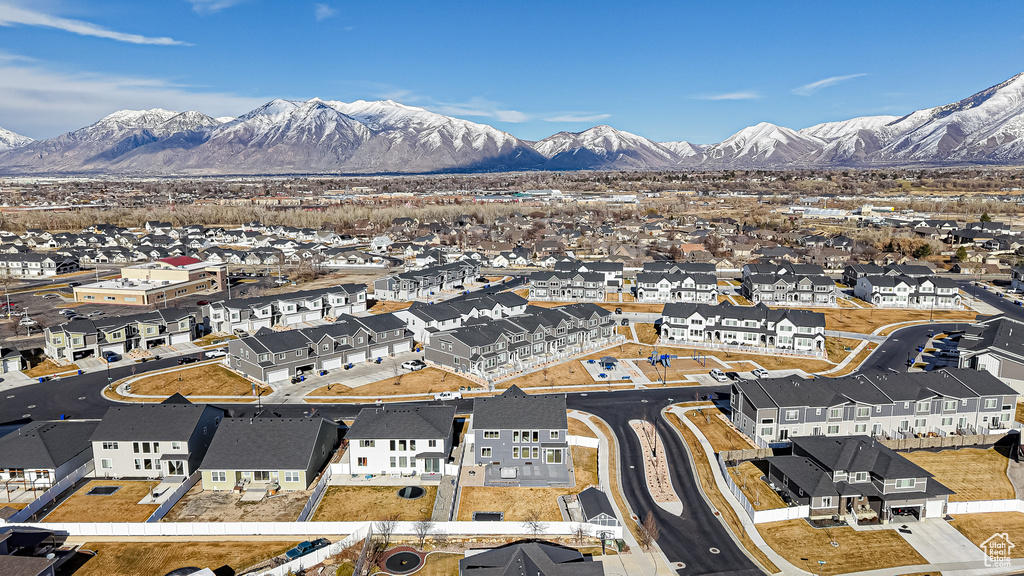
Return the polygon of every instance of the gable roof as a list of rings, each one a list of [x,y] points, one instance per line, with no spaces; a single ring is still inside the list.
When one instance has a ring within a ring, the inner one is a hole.
[[[489,550],[463,559],[459,561],[459,574],[465,576],[590,576],[603,571],[600,565],[586,560],[579,551],[543,541],[515,543]]]
[[[499,396],[474,398],[474,406],[473,410],[474,428],[478,430],[523,428],[532,429],[568,429],[567,419],[566,398],[565,394],[527,394],[514,384]]]
[[[29,423],[15,431],[0,438],[0,468],[45,469],[55,469],[91,447],[91,443],[88,439],[98,425],[98,421],[42,421]]]
[[[131,404],[112,406],[108,408],[101,421],[90,437],[91,441],[178,441],[187,440],[192,435],[206,411],[211,410],[223,413],[221,409],[203,404]]]
[[[337,438],[337,425],[323,418],[227,418],[220,424],[201,465],[200,469],[307,470],[316,455],[314,451],[317,439],[323,429],[334,434],[333,446]]]
[[[452,436],[456,406],[425,405],[426,406],[409,406],[362,408],[345,436],[348,440],[363,439],[390,439],[395,438],[424,439],[447,438]]]

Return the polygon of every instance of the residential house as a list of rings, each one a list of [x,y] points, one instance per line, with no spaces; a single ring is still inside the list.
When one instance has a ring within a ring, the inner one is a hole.
[[[512,576],[517,575],[540,576],[591,576],[604,573],[601,563],[583,555],[577,550],[545,541],[514,542],[497,548],[467,556],[459,562],[459,576]]]
[[[26,368],[26,362],[20,351],[16,348],[10,347],[0,347],[0,374],[4,374],[21,371]]]
[[[787,441],[793,436],[866,434],[891,438],[903,438],[929,434],[946,435],[998,432],[1012,428],[1018,393],[991,374],[965,369],[945,369],[929,372],[872,372],[844,378],[817,377],[810,379],[795,377],[734,381],[731,397],[732,422],[761,445]]]
[[[448,461],[452,448],[456,407],[440,405],[394,406],[383,406],[361,409],[345,436],[349,443],[347,457],[352,474],[380,474],[419,475],[440,477],[444,472],[444,464]]]
[[[424,344],[428,344],[432,335],[436,333],[460,327],[468,320],[482,317],[498,319],[519,315],[525,312],[528,301],[513,292],[500,292],[479,296],[473,293],[466,297],[452,299],[445,302],[433,303],[414,302],[409,308],[395,312],[395,316],[405,321],[415,340]]]
[[[620,289],[623,285],[623,264],[620,262],[584,261],[574,260],[568,260],[557,263],[553,269],[557,272],[571,272],[598,273],[604,276],[605,285],[607,290],[615,290]]]
[[[76,272],[80,270],[79,258],[51,253],[15,252],[0,254],[0,276],[6,275],[17,278],[50,277]]]
[[[309,489],[330,457],[338,443],[338,425],[324,418],[227,418],[221,422],[200,467],[203,489],[217,491],[237,489],[245,491],[279,490],[290,491]]]
[[[210,331],[228,333],[238,330],[250,332],[279,325],[288,326],[337,317],[346,314],[362,313],[366,310],[366,286],[362,284],[341,284],[333,287],[250,298],[239,298],[212,302],[202,308],[204,323],[208,323]]]
[[[92,445],[89,441],[89,437],[97,427],[98,421],[61,420],[57,421],[37,421],[26,424],[15,431],[0,437],[0,485],[6,487],[8,494],[19,488],[25,490],[45,490],[93,459]]]
[[[752,306],[735,306],[725,302],[719,305],[692,303],[669,303],[665,305],[662,313],[660,338],[662,343],[677,345],[700,345],[712,347],[731,346],[785,350],[823,355],[825,344],[825,319],[822,313],[796,309],[771,309],[763,304]]]
[[[458,290],[457,286],[464,286],[475,281],[480,273],[480,266],[478,262],[471,260],[466,260],[446,264],[442,264],[389,276],[375,280],[374,285],[374,297],[379,300],[408,300],[420,298],[427,298],[438,293],[443,290]]]
[[[514,385],[500,395],[488,397],[475,397],[473,403],[473,453],[470,461],[476,466],[484,466],[484,485],[545,486],[559,486],[572,485],[573,477],[570,471],[572,453],[568,443],[568,429],[565,394],[527,394]]]
[[[699,302],[716,304],[718,292],[717,287],[717,278],[714,273],[664,272],[641,272],[636,275],[635,297],[637,302]]]
[[[953,279],[937,276],[917,277],[883,275],[885,276],[864,276],[858,279],[854,289],[855,296],[878,307],[899,308],[919,308],[960,309],[961,300],[958,283]]]
[[[134,349],[145,350],[159,346],[189,343],[199,337],[198,326],[193,312],[176,308],[167,308],[139,314],[90,319],[80,318],[44,329],[44,352],[52,359],[75,361],[85,357],[99,357],[105,352],[124,354]]]
[[[1011,289],[1018,291],[1024,291],[1024,266],[1017,266],[1011,269]]]
[[[616,526],[621,526],[621,522],[617,518],[615,510],[605,492],[596,487],[590,486],[577,495],[577,502],[579,503],[580,511],[584,521],[590,524],[613,527]]]
[[[1006,315],[1000,315],[983,319],[976,324],[969,326],[959,338],[957,348],[959,352],[959,367],[986,371],[999,378],[1024,395],[1024,322]],[[1012,335],[1015,330],[1018,336]]]
[[[159,404],[122,404],[109,407],[100,423],[90,436],[96,476],[103,478],[185,478],[197,471],[225,414],[223,410],[204,404],[193,404],[177,395]]]
[[[599,272],[575,272],[539,271],[531,274],[529,278],[529,299],[536,301],[602,302],[604,302],[607,288],[604,274]]]

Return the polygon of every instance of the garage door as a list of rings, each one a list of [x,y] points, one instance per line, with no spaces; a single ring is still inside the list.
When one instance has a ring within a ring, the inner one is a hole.
[[[380,348],[372,349],[370,355],[371,359],[382,358],[387,357],[389,348],[385,346]]]
[[[182,333],[178,334],[171,334],[171,344],[178,344],[187,343],[191,342],[191,337],[190,333]]]
[[[353,363],[357,363],[365,361],[366,358],[365,351],[359,352],[353,352],[348,355],[348,362]]]
[[[117,344],[109,344],[100,346],[101,353],[107,351],[111,351],[119,353],[124,353],[124,346],[122,342]]]
[[[322,368],[326,370],[341,368],[342,364],[342,357],[327,360],[322,363]]]
[[[288,379],[288,370],[286,367],[285,369],[281,369],[267,372],[267,381],[271,383],[276,382],[283,381]]]
[[[925,514],[926,518],[937,518],[943,516],[943,505],[944,503],[940,500],[931,500],[926,503],[926,512]]]
[[[284,321],[286,325],[292,325],[300,323],[303,321],[303,316],[300,312],[299,314],[292,314],[284,316]]]
[[[396,344],[393,347],[394,352],[397,353],[407,352],[411,350],[411,344],[407,341],[402,343]]]

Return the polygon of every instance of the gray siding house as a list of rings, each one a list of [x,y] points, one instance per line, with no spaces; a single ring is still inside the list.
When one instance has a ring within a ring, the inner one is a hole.
[[[485,466],[485,486],[571,486],[575,481],[570,471],[572,453],[568,443],[568,429],[565,394],[527,394],[514,385],[499,396],[475,398],[473,412],[473,466]]]

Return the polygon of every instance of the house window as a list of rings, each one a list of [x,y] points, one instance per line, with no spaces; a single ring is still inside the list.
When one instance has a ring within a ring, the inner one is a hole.
[[[172,443],[171,441],[171,449],[174,450],[181,450],[181,442],[177,441],[173,441]]]
[[[539,431],[535,430],[532,433],[532,441],[536,443],[537,442],[539,442]]]
[[[361,458],[357,458],[357,465],[361,467],[366,467],[367,465],[367,458],[365,457],[359,457]]]
[[[866,433],[867,424],[856,424],[854,432],[858,434]]]
[[[142,468],[142,460],[140,459],[134,459],[134,466],[136,470],[141,470]]]
[[[545,459],[546,463],[551,464],[562,464],[562,450],[558,449],[546,449]]]
[[[501,432],[494,430],[488,430],[483,432],[483,439],[498,439]],[[514,441],[517,441],[518,437],[518,432],[513,433],[515,437]]]
[[[761,427],[760,435],[764,437],[769,437],[773,435],[773,427],[763,427],[762,429]]]
[[[300,482],[300,475],[298,471],[286,471],[284,475],[284,482]]]
[[[550,439],[558,439],[559,437],[559,431],[555,430],[551,430],[549,435]]]
[[[390,459],[390,467],[392,468],[396,468],[397,466],[397,459],[395,456],[391,456]]]
[[[831,435],[840,433],[839,432],[839,426],[837,425],[831,425],[827,427],[827,434]]]
[[[226,471],[211,471],[211,482],[226,482]]]
[[[514,459],[518,459],[520,454],[520,449],[517,445],[512,448],[512,458]]]
[[[437,446],[437,440],[428,440],[428,448],[436,448]]]
[[[927,419],[923,419],[919,418],[920,419],[915,419],[915,427],[918,428],[923,428],[927,426]]]
[[[953,422],[953,418],[951,417],[947,417],[949,418],[942,418],[941,423],[942,426],[952,426]]]
[[[362,448],[374,448],[375,446],[375,440],[360,440],[358,445]]]
[[[103,442],[102,445],[102,449],[107,450],[118,450],[118,442]]]
[[[797,410],[786,410],[785,413],[785,419],[788,420],[797,420],[799,416],[799,411]]]
[[[912,478],[905,479],[896,479],[896,488],[914,488],[916,483],[916,479]]]
[[[483,447],[485,448],[481,448],[481,452],[480,454],[481,458],[490,458],[492,454],[492,449],[489,447]]]
[[[998,404],[998,400],[993,398],[989,398],[984,400],[984,409],[992,409],[996,408]]]
[[[821,497],[821,507],[824,508],[828,508],[832,507],[832,498],[831,496]]]
[[[101,460],[101,468],[104,469],[112,469],[112,460],[108,458],[104,458],[102,459]]]
[[[831,408],[829,414],[829,418],[833,418],[833,419],[842,417],[842,408]]]
[[[943,409],[946,411],[952,411],[956,410],[956,404],[957,404],[956,400],[946,400],[943,404]]]
[[[930,411],[930,402],[927,401],[917,402],[916,409],[916,413],[926,413]]]
[[[868,473],[866,472],[856,472],[854,475],[854,482],[866,482],[868,479]]]
[[[857,410],[857,414],[856,414],[858,418],[867,417],[870,415],[870,408],[868,407],[858,407]]]

